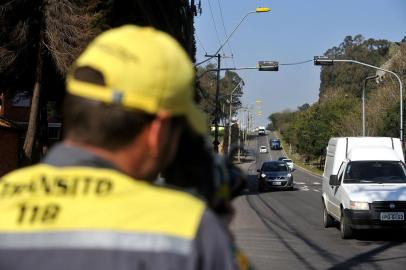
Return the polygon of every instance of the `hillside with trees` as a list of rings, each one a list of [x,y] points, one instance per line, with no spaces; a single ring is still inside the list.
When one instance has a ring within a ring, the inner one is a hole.
[[[312,105],[304,104],[294,111],[286,111],[273,114],[269,116],[272,128],[279,130],[283,137],[302,158],[306,161],[320,160],[325,154],[325,148],[330,137],[339,136],[362,136],[362,90],[365,77],[377,75],[376,70],[354,64],[344,63],[336,63],[331,66],[325,66],[321,67],[319,100]],[[390,74],[385,74],[374,80],[369,80],[366,95],[366,136],[384,136],[399,137],[399,105],[400,101],[399,84],[395,77]],[[337,59],[351,59],[386,68],[398,74],[405,85],[406,79],[406,39],[401,42],[391,42],[386,40],[364,39],[361,34],[354,37],[347,36],[341,44],[326,51],[324,55]]]

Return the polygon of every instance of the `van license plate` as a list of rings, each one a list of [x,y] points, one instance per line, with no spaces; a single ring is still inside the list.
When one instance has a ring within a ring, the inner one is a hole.
[[[272,182],[272,185],[281,185],[281,182],[279,181],[276,181]]]
[[[381,212],[380,215],[380,220],[383,221],[399,221],[397,220],[403,221],[404,219],[404,212]]]

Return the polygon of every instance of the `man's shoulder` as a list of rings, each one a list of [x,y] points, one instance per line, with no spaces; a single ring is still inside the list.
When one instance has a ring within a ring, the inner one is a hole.
[[[24,175],[26,175],[30,173],[35,171],[37,165],[32,165],[34,166],[30,166],[17,169],[10,172],[0,177],[0,180],[11,179],[19,178],[20,177]]]

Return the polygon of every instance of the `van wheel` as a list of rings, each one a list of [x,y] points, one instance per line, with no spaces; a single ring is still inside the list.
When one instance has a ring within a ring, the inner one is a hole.
[[[332,216],[328,213],[324,203],[323,204],[323,222],[324,228],[326,228],[330,227],[334,225],[334,220]]]
[[[340,228],[341,238],[344,239],[348,239],[352,237],[353,235],[353,231],[349,224],[349,222],[348,218],[344,216],[343,211],[343,209],[341,213]]]

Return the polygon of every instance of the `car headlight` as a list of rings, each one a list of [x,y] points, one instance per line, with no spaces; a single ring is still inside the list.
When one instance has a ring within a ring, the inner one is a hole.
[[[267,175],[262,173],[261,176],[263,178],[267,177],[265,176]]]
[[[287,177],[290,178],[292,176],[289,172],[289,174],[287,174]]]
[[[350,201],[350,209],[357,210],[369,210],[369,204],[370,203],[366,202]]]

